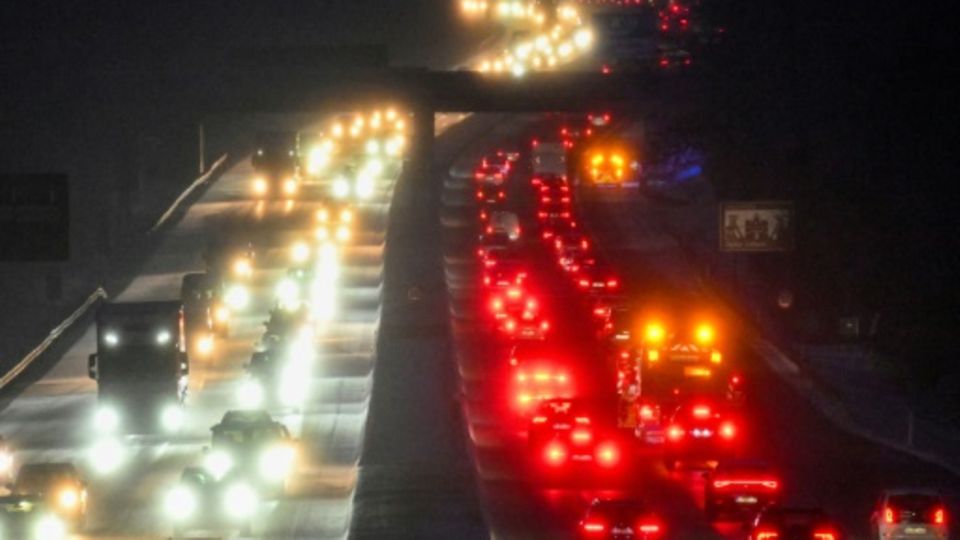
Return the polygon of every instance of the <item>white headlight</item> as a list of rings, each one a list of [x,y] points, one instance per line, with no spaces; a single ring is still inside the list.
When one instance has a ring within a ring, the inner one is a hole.
[[[266,480],[276,482],[284,480],[290,472],[292,468],[295,454],[294,449],[289,446],[283,445],[278,445],[270,448],[261,454],[259,461],[259,470],[262,477]]]
[[[165,431],[172,432],[177,431],[183,427],[184,421],[184,413],[182,407],[178,405],[170,404],[164,407],[161,413],[161,424]]]
[[[301,263],[305,262],[309,259],[311,251],[309,245],[305,242],[299,241],[301,242],[297,242],[292,246],[291,253],[293,261],[297,263]]]
[[[225,298],[226,303],[234,310],[242,310],[246,308],[250,301],[249,291],[243,285],[233,285],[227,292]]]
[[[350,187],[349,182],[346,178],[342,177],[337,177],[333,182],[332,188],[334,197],[339,198],[345,198],[349,196],[350,192]]]
[[[375,140],[376,139],[371,139],[366,142],[365,149],[366,153],[371,155],[375,155],[379,153],[381,149],[379,141]]]
[[[170,342],[171,336],[170,332],[165,330],[160,330],[156,335],[156,340],[157,344],[161,345],[166,344]]]
[[[216,450],[209,453],[204,460],[204,468],[217,479],[223,478],[233,467],[233,458],[227,453],[220,450]]]
[[[119,413],[111,406],[104,405],[98,407],[95,412],[93,421],[95,430],[101,433],[108,433],[116,431],[120,422]]]
[[[65,524],[59,518],[49,515],[43,517],[37,522],[35,531],[36,537],[45,540],[58,540],[66,538],[67,534],[67,530]]]
[[[248,379],[241,382],[237,392],[237,398],[239,403],[242,408],[259,409],[263,403],[265,397],[262,385],[256,379]]]
[[[117,333],[112,331],[104,334],[104,343],[110,346],[116,346],[119,342],[119,337]]]
[[[170,518],[176,521],[181,521],[190,518],[197,511],[197,498],[193,491],[184,486],[176,486],[167,493],[164,499],[164,510],[166,515]]]
[[[99,474],[110,474],[114,472],[123,465],[126,459],[126,449],[119,440],[112,438],[107,438],[96,442],[88,451],[88,460],[92,468]]]
[[[225,493],[224,504],[224,510],[228,516],[235,519],[248,518],[255,512],[258,502],[258,498],[256,493],[249,485],[242,483],[237,483],[228,487]]]
[[[375,187],[375,183],[373,178],[366,175],[364,175],[357,178],[356,191],[358,198],[367,199],[373,195]]]
[[[289,278],[285,278],[278,284],[276,292],[277,300],[280,305],[284,307],[292,307],[297,305],[300,299],[300,288],[297,282]]]
[[[8,451],[0,451],[0,473],[5,473],[9,472],[12,468],[13,464],[13,455]]]

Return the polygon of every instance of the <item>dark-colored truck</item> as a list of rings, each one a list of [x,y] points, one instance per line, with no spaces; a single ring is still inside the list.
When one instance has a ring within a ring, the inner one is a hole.
[[[182,405],[187,393],[189,366],[186,344],[184,311],[180,301],[110,303],[102,305],[97,312],[97,352],[88,357],[88,375],[97,382],[99,400],[94,424],[103,433],[151,434],[176,431],[183,423]]]

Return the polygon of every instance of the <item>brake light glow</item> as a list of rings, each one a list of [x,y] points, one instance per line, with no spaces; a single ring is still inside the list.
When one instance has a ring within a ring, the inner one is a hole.
[[[588,417],[581,416],[575,418],[575,422],[578,424],[590,424],[590,418]]]
[[[599,445],[596,449],[596,460],[601,466],[608,467],[612,467],[618,464],[620,460],[620,451],[616,444],[612,442],[606,442]]]
[[[680,426],[676,425],[671,425],[667,431],[667,436],[670,440],[674,441],[678,441],[684,437],[685,433],[684,429]]]
[[[613,278],[606,280],[606,286],[609,288],[617,288],[619,285],[619,280],[614,278]]]
[[[721,437],[725,439],[730,440],[734,438],[736,434],[736,429],[734,423],[728,421],[721,424],[719,431]]]
[[[890,524],[895,523],[895,517],[893,509],[889,507],[884,509],[884,519],[885,523]]]
[[[585,534],[598,535],[603,534],[606,530],[606,525],[602,522],[594,520],[586,521],[581,524],[581,528]]]
[[[543,416],[537,416],[532,419],[532,423],[537,424],[541,424],[546,423],[547,419],[547,417]]]
[[[933,513],[933,520],[934,524],[939,525],[944,525],[946,522],[946,512],[944,508],[936,508]]]
[[[813,536],[815,540],[837,540],[837,535],[830,531],[818,531],[814,532]]]
[[[564,464],[567,458],[567,451],[563,444],[556,441],[553,441],[546,445],[544,452],[544,459],[547,464],[553,466],[558,466]]]
[[[711,412],[709,406],[704,405],[700,405],[693,408],[692,413],[694,417],[699,418],[705,418],[709,417]]]
[[[640,409],[640,415],[641,419],[646,420],[654,420],[654,410],[652,406],[648,405],[643,405]]]
[[[653,535],[661,533],[661,528],[659,524],[655,523],[642,523],[637,526],[640,532],[646,535]]]
[[[755,535],[756,540],[777,540],[779,537],[779,533],[773,530],[769,529],[762,529],[764,530],[757,531]]]

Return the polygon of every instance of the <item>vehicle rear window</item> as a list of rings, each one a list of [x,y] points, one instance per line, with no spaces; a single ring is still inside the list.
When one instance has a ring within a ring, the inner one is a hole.
[[[920,513],[925,513],[932,510],[939,505],[939,497],[928,494],[903,494],[901,495],[891,495],[889,498],[889,504],[897,509]]]

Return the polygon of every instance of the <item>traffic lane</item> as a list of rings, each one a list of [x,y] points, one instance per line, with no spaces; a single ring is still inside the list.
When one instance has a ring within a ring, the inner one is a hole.
[[[744,353],[743,362],[752,391],[747,405],[755,425],[747,428],[760,436],[752,438],[757,456],[768,459],[783,470],[786,500],[807,504],[821,505],[835,516],[854,538],[864,538],[869,534],[868,519],[876,497],[883,488],[902,486],[930,486],[940,488],[949,496],[954,513],[960,498],[960,480],[947,471],[913,457],[870,442],[839,429],[771,370],[765,360],[757,356],[750,343],[740,343],[738,349]],[[616,259],[627,275],[655,270],[680,287],[696,288],[696,272],[684,259],[676,244],[664,241],[664,227],[650,219],[656,213],[647,210],[651,203],[629,191],[611,192],[584,205],[585,215],[592,231],[603,246],[615,246]]]
[[[599,481],[599,488],[564,484],[544,487],[532,477],[522,432],[515,423],[505,422],[506,396],[502,388],[503,378],[493,374],[502,373],[508,349],[502,344],[495,344],[485,326],[482,316],[478,316],[477,287],[479,281],[472,251],[476,236],[476,209],[472,203],[472,170],[479,158],[479,151],[456,164],[445,184],[443,223],[447,228],[446,273],[458,362],[464,393],[464,405],[487,514],[496,537],[571,537],[588,503],[596,496],[639,496],[651,501],[671,523],[686,523],[679,537],[692,538],[711,538],[711,530],[704,520],[696,521],[697,509],[690,497],[655,464],[644,461],[632,475],[618,481]],[[521,174],[512,179],[511,199],[518,202],[517,210],[522,212],[525,206],[519,201],[530,187],[519,179],[526,177]],[[580,325],[581,319],[561,317],[558,321],[559,327],[567,331]],[[535,269],[552,268],[552,262],[542,259],[534,264]],[[555,278],[546,289],[563,287]],[[548,276],[557,275],[550,269]]]
[[[136,481],[125,485],[138,485],[137,494],[126,488],[111,490],[113,483],[102,487],[96,479],[92,487],[95,495],[102,494],[102,501],[95,496],[91,502],[91,529],[101,533],[113,531],[147,534],[165,528],[160,517],[151,514],[157,506],[156,495],[166,476],[176,475],[185,464],[195,460],[199,445],[208,440],[207,428],[214,423],[232,400],[235,392],[221,388],[197,394],[207,380],[235,379],[249,355],[252,343],[260,335],[263,316],[253,315],[235,326],[233,335],[224,348],[234,352],[216,362],[194,364],[193,380],[199,383],[192,394],[198,403],[190,409],[194,417],[201,416],[195,438],[190,445],[159,444],[159,449],[148,446],[137,448],[126,479]],[[183,271],[203,267],[199,255],[202,248],[202,234],[198,230],[211,215],[221,216],[231,211],[245,219],[261,219],[272,214],[271,207],[279,207],[280,213],[289,213],[291,209],[282,204],[241,201],[230,203],[218,200],[246,192],[237,186],[249,183],[249,173],[242,164],[231,171],[188,211],[183,221],[166,237],[146,267],[160,272],[139,276],[120,298],[129,301],[179,296],[179,278]],[[74,358],[72,362],[61,361],[43,380],[25,393],[26,398],[49,395],[53,386],[62,395],[64,389],[80,385],[87,394],[78,398],[71,395],[61,400],[67,405],[57,410],[56,406],[39,408],[36,402],[12,403],[14,413],[21,404],[28,412],[53,420],[41,427],[40,434],[60,432],[49,444],[62,444],[63,432],[86,424],[92,411],[95,385],[86,378],[86,353],[94,348],[94,329],[89,328],[85,342],[78,343],[66,356]],[[363,421],[343,419],[336,432],[356,433]],[[357,394],[354,383],[342,382],[338,394],[350,399]],[[18,432],[14,440],[25,440],[27,449],[45,442]],[[78,452],[75,446],[63,449],[61,459],[73,459]],[[97,510],[102,507],[110,509],[109,523],[102,523]],[[54,458],[49,451],[25,459],[45,460]],[[213,212],[207,208],[206,198],[218,199]],[[16,418],[8,407],[4,425]],[[338,435],[329,438],[334,441],[359,437]],[[258,291],[257,298],[268,298],[269,291]],[[87,407],[76,407],[74,401],[84,401]],[[84,443],[82,435],[74,446]],[[73,413],[72,417],[60,413],[65,411]],[[342,449],[350,444],[337,443]],[[80,434],[86,430],[72,430]],[[176,445],[177,452],[169,451]]]

